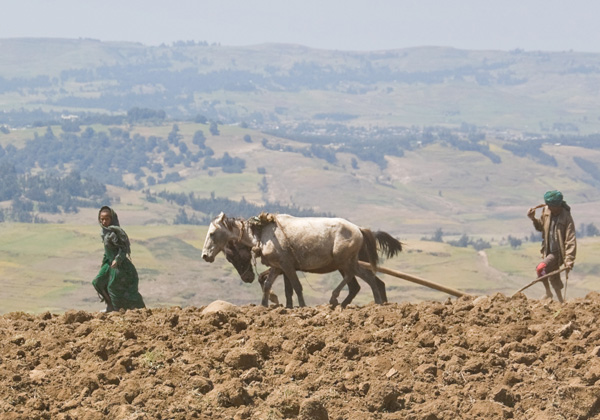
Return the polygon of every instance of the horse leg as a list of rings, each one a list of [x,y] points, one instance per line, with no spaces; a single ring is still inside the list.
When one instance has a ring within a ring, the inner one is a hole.
[[[371,287],[374,297],[375,303],[380,304],[384,303],[384,301],[381,292],[380,294],[380,289],[381,285],[377,283],[377,278],[374,273],[370,270],[359,266],[357,271],[357,275],[365,281]],[[385,297],[385,285],[383,285],[384,293]]]
[[[291,282],[289,278],[284,273],[284,285],[286,300],[286,308],[293,308],[293,287]]]
[[[385,284],[381,279],[374,275],[376,284],[382,299],[382,303],[387,303],[388,301],[386,291]]]
[[[270,273],[270,269],[268,269],[258,275],[258,279],[262,291],[264,288],[264,284],[266,280]],[[271,291],[269,295],[269,300],[273,303],[277,305],[279,305],[279,301],[277,295]]]
[[[339,294],[340,296],[341,291],[346,284],[347,283],[345,279],[343,279],[340,283],[332,292],[329,303],[332,305],[336,306],[339,304],[338,300]]]
[[[272,286],[277,277],[282,271],[271,268],[268,276],[262,285],[263,290],[262,305],[268,308],[268,304]]]
[[[360,290],[360,286],[357,281],[355,276],[349,281],[348,282],[348,287],[349,291],[348,295],[341,304],[341,307],[344,308],[351,303],[354,298],[358,293]]]
[[[349,281],[343,269],[339,271],[343,278],[342,282],[335,288],[331,295],[329,303],[332,305],[337,306],[338,304],[338,298],[341,291],[346,284],[348,285],[349,293],[348,295],[341,304],[342,308],[345,308],[354,298],[358,294],[360,287],[354,275]]]
[[[283,269],[285,278],[286,276],[289,280],[294,292],[295,292],[298,299],[298,303],[301,308],[306,306],[303,295],[303,291],[302,286],[294,268],[287,267],[289,268]],[[287,294],[286,297],[287,299]]]

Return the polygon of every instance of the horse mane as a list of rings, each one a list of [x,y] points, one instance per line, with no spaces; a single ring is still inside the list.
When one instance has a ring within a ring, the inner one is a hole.
[[[236,222],[243,222],[243,219],[239,218],[229,217],[225,216],[223,223],[227,229],[231,231],[235,226],[236,228]]]

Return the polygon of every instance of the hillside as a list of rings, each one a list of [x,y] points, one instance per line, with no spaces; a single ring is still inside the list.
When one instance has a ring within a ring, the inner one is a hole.
[[[512,141],[491,136],[478,141],[501,159],[496,163],[479,151],[459,150],[451,143],[441,139],[405,150],[402,156],[386,156],[385,168],[347,152],[337,152],[334,163],[303,152],[312,145],[236,126],[219,125],[219,135],[210,134],[207,124],[184,122],[178,124],[178,147],[167,141],[174,125],[93,126],[95,134],[117,132],[114,148],[127,147],[131,139],[158,137],[157,144],[167,146],[174,156],[183,156],[181,144],[194,154],[201,150],[192,140],[199,129],[206,133],[205,145],[218,159],[226,153],[245,162],[241,172],[225,172],[222,167],[205,167],[206,157],[195,162],[166,164],[167,153],[156,149],[148,153],[149,167],[124,169],[118,179],[122,186],[106,185],[106,198],[116,209],[133,243],[133,259],[140,272],[142,293],[151,307],[203,305],[226,296],[237,304],[259,302],[259,286],[243,284],[221,255],[213,266],[199,260],[208,221],[195,225],[173,225],[183,210],[188,218],[209,219],[225,208],[213,207],[208,210],[160,197],[165,192],[209,200],[212,195],[238,203],[243,199],[255,206],[252,214],[228,213],[232,216],[251,217],[263,210],[274,211],[273,202],[343,217],[362,226],[389,232],[407,244],[401,256],[384,262],[385,266],[477,294],[500,292],[508,294],[530,281],[538,256],[539,240],[529,241],[533,229],[525,214],[528,208],[539,203],[546,189],[561,188],[571,206],[578,229],[589,224],[600,226],[597,209],[600,199],[596,178],[576,164],[576,158],[600,162],[600,152],[593,148],[545,143],[538,150],[555,159],[555,166],[541,163],[530,156],[518,156],[502,147]],[[18,310],[35,312],[101,308],[89,283],[96,273],[102,252],[96,220],[98,204],[78,207],[77,211],[63,211],[64,202],[59,201],[58,213],[41,212],[41,202],[29,201],[31,190],[19,198],[21,205],[30,203],[34,215],[50,223],[42,224],[20,224],[8,219],[15,200],[0,202],[0,210],[8,217],[0,226],[0,276],[5,291],[0,297],[0,313]],[[105,180],[102,172],[90,172],[95,167],[77,156],[89,150],[75,147],[85,143],[86,126],[67,142],[60,126],[53,126],[53,140],[43,140],[47,127],[16,130],[0,136],[4,150],[30,150],[23,155],[23,165],[28,165],[36,149],[53,151],[43,156],[65,156],[64,172],[80,167],[83,175]],[[580,297],[600,286],[600,266],[597,261],[598,237],[581,237],[577,263],[570,279],[569,296]],[[445,299],[445,295],[385,277],[391,302]],[[306,275],[302,279],[310,306],[325,303],[338,275]],[[459,248],[447,244],[464,236],[489,243],[490,249]],[[29,173],[60,173],[59,164],[50,160],[47,168],[32,166]],[[88,152],[106,162],[110,152],[91,148]],[[356,302],[364,305],[373,299],[364,287]],[[422,241],[442,229],[444,243]],[[509,235],[524,242],[517,249],[510,248]],[[527,295],[535,298],[541,293],[534,287]],[[161,164],[162,173],[151,171],[155,164]],[[22,161],[10,154],[6,163]],[[168,182],[168,174],[176,174],[178,181]],[[282,297],[281,283],[275,284],[276,290]],[[152,176],[159,181],[149,186]],[[26,145],[37,136],[37,143]]]
[[[258,286],[242,284],[222,257],[213,266],[198,260],[207,224],[222,210],[231,216],[250,217],[262,211],[341,216],[363,227],[386,231],[406,242],[406,252],[385,265],[478,294],[509,293],[530,280],[539,244],[525,215],[528,208],[540,203],[544,191],[560,188],[571,207],[579,232],[600,225],[600,144],[597,88],[600,84],[600,54],[570,53],[466,51],[444,48],[422,48],[375,52],[325,51],[286,45],[231,47],[190,43],[156,47],[89,40],[62,40],[0,39],[0,277],[6,292],[0,295],[0,313],[21,310],[36,312],[94,308],[98,303],[89,287],[101,254],[95,215],[100,204],[114,205],[133,241],[133,257],[142,279],[142,292],[152,307],[202,305],[226,296],[238,305],[258,301]],[[599,285],[598,238],[581,236],[578,260],[571,279],[572,297],[582,297]],[[444,295],[387,280],[392,302],[444,299]],[[337,276],[306,276],[303,280],[310,305],[323,304]],[[490,248],[458,247],[449,243],[463,238]],[[443,230],[443,244],[426,240]],[[360,305],[371,301],[365,290],[356,299]],[[523,242],[511,248],[510,239]]]
[[[2,39],[0,43],[0,108],[6,111],[3,122],[13,126],[42,119],[45,112],[54,114],[92,112],[124,113],[135,107],[162,109],[173,119],[193,118],[198,114],[228,123],[245,121],[256,126],[271,126],[322,118],[344,119],[354,125],[403,126],[443,124],[457,126],[463,123],[489,127],[535,132],[597,132],[600,125],[598,88],[600,84],[600,54],[532,51],[471,51],[433,47],[371,52],[351,52],[318,50],[292,45],[271,44],[242,47],[231,47],[190,42],[154,47],[128,43],[104,42],[87,39]]]
[[[12,313],[0,317],[0,416],[4,419],[173,419],[341,420],[444,419],[590,419],[598,417],[600,367],[597,320],[600,315],[600,295],[593,293],[565,305],[529,300],[522,296],[511,299],[499,294],[472,299],[449,300],[441,302],[391,304],[383,306],[350,307],[343,311],[325,306],[291,310],[253,306],[235,307],[220,301],[205,307],[136,310],[109,314],[69,311],[61,315]]]
[[[138,208],[136,224],[173,223],[179,207],[198,218],[215,217],[222,208],[213,209],[211,213],[184,202],[179,205],[160,196],[148,197],[165,192],[188,195],[192,192],[196,198],[224,197],[236,201],[244,199],[258,206],[256,210],[278,211],[274,203],[344,217],[363,226],[390,231],[398,235],[413,234],[430,235],[440,226],[448,234],[489,235],[504,237],[530,231],[529,224],[524,216],[528,208],[539,203],[544,192],[550,189],[560,189],[573,209],[576,222],[600,225],[600,219],[595,209],[600,199],[598,174],[581,167],[576,161],[582,158],[597,171],[600,160],[599,143],[590,137],[563,138],[564,144],[538,142],[530,154],[520,155],[507,150],[505,146],[522,143],[482,132],[478,141],[459,140],[469,134],[459,131],[451,132],[450,137],[435,137],[426,144],[415,141],[406,145],[397,153],[384,141],[361,140],[356,146],[379,148],[384,165],[365,156],[340,150],[342,142],[319,146],[318,141],[293,140],[238,126],[219,125],[219,134],[210,134],[208,124],[180,122],[155,125],[109,126],[81,126],[78,133],[63,132],[59,126],[13,131],[0,136],[0,164],[17,164],[17,173],[67,173],[75,171],[98,182],[109,184],[107,193],[111,201]],[[90,223],[73,212],[51,214],[38,209],[37,215],[51,222]],[[238,159],[244,165],[229,171],[222,161]],[[205,138],[201,148],[195,144],[194,137],[200,131]],[[546,155],[551,163],[537,160],[537,155]],[[468,150],[461,143],[477,147],[482,150]],[[329,153],[322,157],[317,150],[325,150]],[[231,214],[248,217],[255,214]],[[176,143],[170,140],[175,131]],[[427,136],[416,132],[412,136]],[[493,161],[486,153],[498,159]]]

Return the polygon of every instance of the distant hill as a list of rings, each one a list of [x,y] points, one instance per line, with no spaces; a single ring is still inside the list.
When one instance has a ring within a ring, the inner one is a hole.
[[[244,122],[259,128],[315,119],[341,121],[356,125],[400,126],[437,125],[459,126],[464,123],[479,126],[535,132],[589,133],[598,131],[600,124],[600,96],[596,94],[600,81],[600,54],[570,52],[472,51],[433,47],[371,52],[326,51],[291,45],[270,44],[244,47],[229,47],[190,42],[154,47],[131,43],[102,42],[88,39],[0,39],[0,109],[5,111],[0,122],[15,126],[51,112],[59,114],[88,112],[123,113],[136,107],[164,110],[169,118],[192,119],[199,115],[226,123]]]

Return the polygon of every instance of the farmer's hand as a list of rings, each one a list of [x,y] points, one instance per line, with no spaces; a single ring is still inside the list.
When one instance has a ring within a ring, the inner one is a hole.
[[[117,262],[118,261],[114,260],[113,261],[111,264],[111,268],[113,268],[113,269],[117,268]]]
[[[536,270],[538,277],[540,277],[546,274],[545,269],[547,266],[548,265],[544,262],[540,262],[536,268]]]
[[[568,261],[570,262],[565,262],[565,266],[567,270],[567,271],[571,271],[573,269],[574,263],[573,261]]]
[[[535,214],[536,208],[530,208],[527,213],[527,217],[528,217],[532,220],[536,219],[535,218]]]

